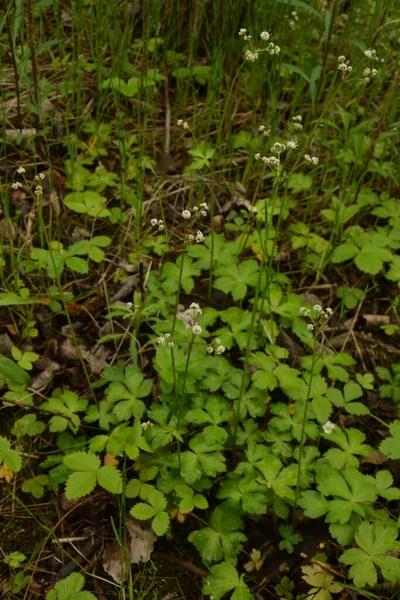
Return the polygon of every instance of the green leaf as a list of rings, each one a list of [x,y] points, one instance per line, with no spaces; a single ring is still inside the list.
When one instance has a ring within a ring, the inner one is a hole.
[[[400,423],[393,423],[388,426],[392,437],[384,439],[380,445],[380,450],[384,455],[393,460],[397,460],[400,459]]]
[[[155,534],[160,537],[164,535],[167,531],[169,527],[170,519],[169,515],[165,512],[159,512],[154,518],[152,522],[152,528]]]
[[[12,360],[0,354],[0,375],[18,385],[24,385],[26,386],[30,384],[31,378],[29,374],[21,368]]]
[[[249,591],[247,587],[239,576],[234,566],[226,562],[224,562],[211,568],[210,574],[205,580],[202,591],[206,595],[210,596],[213,600],[220,600],[228,591],[235,590],[232,596],[232,600],[252,600],[254,597]]]
[[[78,573],[73,573],[66,578],[56,583],[54,589],[47,593],[46,600],[96,600],[96,596],[90,592],[82,591],[84,584],[84,577]]]
[[[83,471],[73,473],[68,477],[66,485],[66,491],[65,491],[67,499],[75,499],[80,498],[89,494],[92,492],[96,485],[97,480],[95,472]]]
[[[71,453],[64,457],[63,461],[66,466],[73,470],[79,471],[92,472],[97,472],[100,467],[101,462],[99,457],[97,455],[85,452],[75,452]]]
[[[331,260],[334,264],[343,262],[348,260],[356,256],[360,249],[354,244],[348,243],[343,243],[334,250],[332,254]]]
[[[356,266],[362,271],[369,274],[374,275],[380,272],[383,266],[383,263],[393,260],[393,255],[388,249],[375,246],[371,244],[363,247],[356,257],[355,262]]]
[[[400,560],[394,556],[389,556],[388,553],[392,551],[398,551],[400,548],[400,543],[396,541],[397,533],[395,528],[388,528],[367,523],[362,521],[355,536],[359,549],[353,548],[345,551],[341,556],[339,560],[345,564],[352,565],[349,572],[356,586],[362,588],[367,585],[374,586],[377,581],[377,572],[376,567],[380,567],[384,579],[390,582],[396,582],[400,581]]]
[[[157,510],[153,507],[147,504],[143,503],[138,503],[131,509],[130,514],[134,517],[141,520],[146,520],[152,518],[157,514]]]
[[[21,457],[17,451],[12,449],[11,450],[10,441],[0,435],[0,464],[3,463],[12,471],[17,472],[22,468],[22,461]]]
[[[76,272],[81,274],[85,274],[88,273],[89,269],[89,265],[87,261],[82,258],[75,256],[74,257],[68,258],[65,259],[65,262],[68,268]]]
[[[103,465],[97,472],[97,481],[99,485],[108,491],[115,494],[120,494],[122,491],[122,477],[121,473],[115,466],[109,465]]]

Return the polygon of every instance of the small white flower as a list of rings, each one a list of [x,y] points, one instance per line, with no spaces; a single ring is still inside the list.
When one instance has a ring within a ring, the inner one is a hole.
[[[40,173],[38,176],[40,180],[44,180],[45,179],[45,175],[44,173]]]
[[[270,157],[269,161],[269,165],[277,167],[279,167],[280,163],[280,162],[279,158],[275,157]]]
[[[261,154],[260,153],[256,153],[254,156],[254,157],[256,161],[259,160],[260,160],[261,156]]]
[[[304,306],[299,309],[299,315],[302,316],[306,316],[306,315],[308,311],[308,309]]]
[[[201,326],[197,325],[194,325],[192,328],[192,332],[194,335],[198,335],[202,333],[202,329]]]
[[[145,422],[144,421],[141,425],[141,426],[143,430],[147,430],[148,427],[153,427],[153,423],[149,421]]]
[[[187,220],[188,218],[189,220],[191,216],[191,212],[188,210],[186,209],[182,211],[182,217]]]
[[[246,61],[251,62],[255,62],[257,59],[258,61],[259,56],[257,52],[254,52],[250,50],[246,50],[244,57]]]
[[[240,37],[244,37],[247,33],[247,29],[243,28],[241,28],[238,33],[238,34]]]
[[[16,190],[22,187],[22,183],[18,181],[16,182],[15,182],[11,185],[12,189],[15,189]]]
[[[174,343],[173,341],[169,341],[167,344],[168,347],[170,348],[174,347]]]
[[[366,57],[371,59],[376,57],[376,50],[372,49],[367,49],[364,53],[364,54]]]
[[[38,196],[43,194],[43,190],[42,186],[36,186],[35,190],[35,194],[38,195]]]
[[[301,122],[302,120],[302,115],[296,115],[292,117],[292,121],[295,122]]]
[[[325,309],[325,311],[328,316],[328,317],[332,315],[333,313],[333,312],[332,308],[329,307]]]
[[[128,302],[127,301],[126,306],[128,309],[132,309],[133,308],[133,304],[132,302]]]
[[[192,302],[192,304],[190,304],[189,309],[190,310],[194,311],[196,313],[196,317],[198,315],[202,315],[203,313],[203,312],[200,307],[200,304],[197,304],[197,302]]]
[[[223,345],[219,345],[216,349],[216,354],[218,355],[222,355],[225,351],[225,347]]]
[[[199,203],[201,204],[199,205],[201,209],[206,210],[208,210],[208,206],[206,202],[201,202],[203,203]]]
[[[272,147],[271,150],[273,152],[278,154],[282,153],[285,149],[286,148],[284,144],[277,142],[275,142]]]
[[[267,52],[271,55],[276,55],[280,53],[280,47],[271,42],[270,42],[267,48]]]
[[[163,231],[164,229],[164,224],[161,222],[158,227],[159,231]]]
[[[294,122],[293,125],[293,126],[296,130],[301,131],[303,128],[302,124],[298,122]]]
[[[166,342],[165,337],[161,336],[157,338],[157,344],[162,345],[160,346],[164,346]]]
[[[214,350],[212,346],[208,346],[207,349],[207,353],[211,355],[212,353],[213,355]]]
[[[199,214],[204,217],[208,216],[207,215],[207,212],[205,210],[201,210]]]
[[[189,233],[187,240],[188,238],[188,242],[190,243],[193,243],[195,238],[194,239],[194,235],[190,234]]]
[[[220,345],[221,343],[221,342],[220,338],[215,338],[214,341],[216,345]]]
[[[150,222],[152,226],[158,226],[158,220],[156,218],[152,218]]]
[[[341,63],[345,62],[346,58],[344,55],[340,55],[338,58],[338,62]]]
[[[17,171],[18,174],[24,174],[26,172],[24,166],[23,168],[22,166],[18,168]]]
[[[328,420],[322,427],[323,430],[325,434],[329,434],[328,435],[332,433],[335,427],[335,424]]]
[[[166,340],[169,340],[171,338],[171,334],[170,333],[166,333],[164,337],[165,337]]]
[[[322,312],[322,308],[319,304],[315,304],[313,307],[313,310],[319,313]]]
[[[182,129],[189,129],[189,125],[188,122],[184,121],[181,119],[180,118],[177,122],[177,126],[180,126],[184,128]]]
[[[196,233],[196,243],[200,243],[204,242],[204,236],[202,232],[198,230]]]
[[[286,144],[286,148],[289,149],[296,149],[298,146],[298,142],[294,139],[290,139]]]
[[[270,37],[270,32],[266,31],[262,31],[260,34],[260,38],[264,41],[269,41]]]
[[[319,161],[320,160],[316,157],[311,157],[311,163],[315,165],[317,165]]]
[[[308,325],[307,323],[307,328],[309,331],[313,331],[314,329],[314,325],[310,323]]]

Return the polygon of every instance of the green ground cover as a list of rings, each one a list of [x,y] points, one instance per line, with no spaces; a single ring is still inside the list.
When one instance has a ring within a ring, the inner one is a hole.
[[[0,171],[0,585],[5,599],[90,600],[106,598],[152,600],[264,600],[395,599],[400,585],[400,414],[400,363],[399,40],[400,6],[394,0],[253,0],[123,0],[117,3],[100,0],[11,0],[0,12],[2,143]]]

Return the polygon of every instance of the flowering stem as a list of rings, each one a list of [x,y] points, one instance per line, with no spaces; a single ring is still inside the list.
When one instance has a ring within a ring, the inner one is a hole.
[[[182,391],[179,400],[178,406],[177,425],[176,429],[179,434],[179,430],[182,416],[186,385],[188,371],[191,353],[195,337],[195,335],[192,335],[189,345],[186,361],[183,379],[182,386]],[[178,438],[178,451],[179,469],[181,465],[181,455],[180,442]]]
[[[307,420],[309,402],[311,394],[311,390],[315,366],[317,358],[317,341],[318,329],[315,330],[313,349],[313,356],[310,373],[304,409],[300,441],[298,466],[296,488],[294,505],[293,516],[293,520],[295,523],[295,513],[297,506],[300,488],[301,465],[302,463],[304,443],[305,443],[305,431]]]

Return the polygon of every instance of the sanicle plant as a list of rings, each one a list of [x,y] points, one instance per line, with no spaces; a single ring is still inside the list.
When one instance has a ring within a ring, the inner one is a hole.
[[[122,600],[147,597],[143,586],[134,582],[126,550],[135,546],[129,526],[134,523],[145,540],[166,537],[172,545],[183,538],[191,570],[204,576],[198,592],[212,599],[256,600],[266,591],[278,597],[330,600],[342,592],[374,598],[400,584],[398,474],[392,463],[400,459],[397,366],[379,365],[361,352],[361,341],[397,356],[398,310],[394,302],[377,321],[380,338],[357,332],[357,322],[371,322],[369,293],[398,285],[399,213],[389,190],[380,195],[362,188],[364,176],[375,177],[374,161],[386,152],[383,146],[374,154],[375,137],[366,156],[356,144],[331,160],[343,160],[343,177],[332,167],[329,151],[348,137],[352,120],[348,89],[360,99],[383,76],[377,51],[354,39],[362,58],[358,61],[348,52],[328,58],[337,17],[337,3],[323,13],[327,39],[320,63],[308,71],[295,64],[277,62],[288,50],[274,43],[278,33],[262,30],[257,39],[243,27],[238,33],[244,56],[228,90],[217,127],[203,127],[203,108],[184,118],[182,105],[171,122],[168,69],[171,64],[179,85],[207,86],[206,102],[214,103],[217,86],[212,69],[202,71],[180,52],[165,52],[165,75],[156,59],[166,43],[161,36],[140,39],[132,47],[146,58],[143,74],[126,59],[113,75],[107,61],[98,66],[98,94],[111,93],[117,106],[116,118],[105,129],[86,123],[83,139],[71,137],[66,169],[69,192],[63,199],[63,211],[72,218],[72,227],[59,228],[52,172],[28,175],[30,167],[19,167],[7,192],[15,202],[30,201],[29,218],[17,213],[18,226],[28,228],[23,235],[12,230],[9,198],[4,202],[9,240],[21,241],[17,261],[11,247],[0,258],[0,309],[11,307],[0,356],[1,403],[11,425],[0,434],[0,480],[14,515],[16,503],[31,515],[37,500],[50,506],[57,494],[63,494],[61,506],[72,512],[99,499],[107,505],[106,534],[116,539],[121,567],[112,584]],[[149,157],[144,133],[154,116],[161,81],[165,83],[166,125],[185,146],[180,186],[167,193],[161,185],[149,202],[146,176],[159,177],[155,161]],[[264,115],[249,91],[245,101],[254,105],[252,126],[231,129],[236,84],[257,85],[257,68],[268,69],[269,106]],[[1,559],[7,569],[7,594],[30,594],[27,557],[16,548]],[[80,573],[71,573],[43,592],[48,600],[91,600],[94,596]],[[281,92],[289,93],[293,74],[306,84],[307,102],[278,100],[279,77],[286,82]],[[305,2],[295,2],[282,26],[296,34],[300,9],[320,19],[320,11]],[[128,134],[121,121],[126,102],[141,114],[141,135]],[[244,182],[235,175],[235,193],[224,199],[223,181],[234,163]],[[122,176],[109,167],[109,142],[119,151]],[[92,297],[85,278],[104,266]],[[392,96],[387,96],[376,128],[384,129]],[[39,108],[46,83],[35,80],[33,98]],[[38,52],[32,55],[33,77],[37,76]],[[80,89],[62,91],[65,102]],[[91,63],[81,63],[82,73],[91,73]],[[66,543],[82,540],[79,535],[63,538]],[[48,536],[57,542],[57,524]],[[17,39],[10,28],[13,53]],[[107,286],[123,288],[111,295]]]

